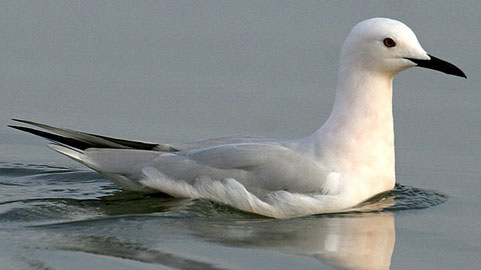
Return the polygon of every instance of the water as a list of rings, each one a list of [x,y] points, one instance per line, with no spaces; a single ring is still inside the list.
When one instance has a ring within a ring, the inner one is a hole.
[[[83,1],[79,3],[0,3],[0,118],[0,216],[0,269],[320,269],[378,268],[405,269],[477,269],[481,262],[480,174],[481,95],[478,63],[481,38],[477,25],[481,18],[481,6],[475,1],[461,4],[448,1],[434,5],[392,2],[366,2],[361,6],[354,2],[305,2],[298,4],[279,2],[199,3],[195,2],[144,4],[117,1],[100,3]],[[174,143],[217,136],[252,135],[281,138],[298,138],[315,130],[328,116],[333,99],[339,46],[352,26],[358,21],[374,16],[386,16],[401,20],[413,27],[426,51],[461,67],[468,76],[468,81],[418,68],[404,72],[395,79],[394,103],[398,186],[393,191],[379,196],[351,213],[276,220],[250,214],[204,200],[180,200],[161,195],[143,195],[122,191],[101,176],[47,149],[44,140],[6,128],[10,118],[25,118],[60,126],[125,138]]]
[[[13,244],[16,248],[13,254],[9,252],[2,256],[12,268],[23,266],[28,268],[53,269],[60,267],[86,269],[86,264],[74,266],[63,262],[65,256],[80,257],[88,255],[103,255],[111,265],[105,267],[119,267],[109,260],[122,259],[121,267],[132,267],[140,262],[154,267],[158,265],[184,269],[228,269],[232,266],[251,268],[255,266],[241,261],[231,266],[230,260],[222,261],[218,254],[203,255],[205,248],[217,249],[230,246],[232,255],[237,254],[237,249],[252,251],[259,248],[268,253],[279,251],[289,254],[305,254],[325,264],[338,267],[355,266],[382,268],[389,266],[395,239],[394,219],[393,212],[398,211],[427,208],[444,202],[448,198],[443,194],[400,185],[392,191],[378,196],[351,213],[317,216],[286,220],[275,220],[239,211],[232,208],[205,200],[194,200],[176,199],[160,194],[148,195],[122,191],[96,173],[63,167],[2,163],[0,168],[1,186],[4,195],[0,204],[1,248],[7,252]],[[201,249],[187,252],[193,243]],[[90,267],[97,268],[99,262],[95,261]],[[366,254],[373,258],[365,259]],[[370,209],[375,204],[375,210]]]

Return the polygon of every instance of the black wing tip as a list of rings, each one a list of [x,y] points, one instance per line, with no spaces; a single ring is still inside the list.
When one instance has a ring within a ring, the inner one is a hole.
[[[8,127],[19,130],[23,131],[28,132],[29,128],[21,126],[13,125],[7,125],[7,127]]]
[[[83,150],[90,147],[101,148],[137,149],[140,150],[153,150],[157,151],[159,144],[134,141],[109,137],[105,136],[82,132],[56,128],[43,124],[38,123],[31,121],[15,118],[10,119],[13,121],[35,126],[37,128],[33,128],[16,125],[6,125],[9,127],[25,132],[33,134],[64,145],[68,145]],[[95,140],[91,141],[92,137],[110,142],[111,144],[100,142]],[[66,135],[62,132],[59,136],[57,130],[68,131]],[[75,133],[76,136],[70,137],[68,133]],[[41,131],[45,129],[50,132]],[[118,146],[112,146],[112,144],[117,144]]]
[[[12,118],[11,120],[17,122],[25,123],[28,124],[32,122],[30,121],[16,118]]]
[[[92,144],[86,143],[75,139],[69,138],[55,134],[28,127],[13,125],[6,125],[9,127],[38,136],[46,139],[56,144],[69,146],[77,149],[84,150],[93,146]]]

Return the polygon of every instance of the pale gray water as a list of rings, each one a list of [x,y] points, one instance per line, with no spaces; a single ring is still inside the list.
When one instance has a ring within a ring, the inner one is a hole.
[[[481,263],[480,170],[481,158],[481,77],[479,73],[481,5],[475,1],[460,4],[451,1],[415,3],[391,2],[313,2],[293,3],[275,1],[227,3],[167,2],[158,4],[130,2],[28,3],[30,2],[0,2],[0,221],[0,269],[156,269],[160,268],[203,269],[321,269],[386,266],[390,264],[392,269],[477,269]],[[178,142],[224,135],[256,135],[280,138],[295,138],[308,135],[327,118],[333,100],[339,47],[353,24],[373,16],[385,16],[404,21],[415,31],[422,45],[429,53],[454,63],[466,72],[468,80],[416,68],[400,74],[395,81],[394,105],[396,137],[397,180],[408,187],[384,198],[396,204],[385,212],[310,217],[280,221],[253,216],[211,203],[174,200],[160,196],[147,197],[121,192],[102,177],[47,149],[45,141],[7,128],[10,118],[25,118],[60,126],[113,136],[151,141]],[[437,191],[423,193],[419,189]]]

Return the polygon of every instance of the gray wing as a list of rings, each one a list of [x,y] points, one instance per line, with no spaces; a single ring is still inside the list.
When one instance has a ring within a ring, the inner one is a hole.
[[[167,148],[164,146],[168,146],[175,149],[179,151],[185,151],[212,147],[220,145],[226,145],[246,143],[272,143],[276,140],[268,139],[258,136],[238,136],[234,137],[221,137],[202,140],[185,143],[169,145],[171,144],[159,144],[163,148]]]
[[[16,119],[11,119],[14,121],[34,126],[49,131],[47,132],[23,126],[9,125],[10,127],[36,135],[47,139],[59,144],[68,146],[76,149],[85,150],[89,148],[129,149],[157,151],[164,152],[175,152],[179,151],[197,149],[224,144],[228,144],[270,141],[262,137],[251,136],[229,137],[222,137],[172,145],[170,144],[156,143],[128,140],[110,137],[67,129],[65,128],[60,128],[44,124],[26,120]]]
[[[241,143],[239,144],[228,144],[162,155],[152,161],[150,165],[170,177],[176,179],[181,179],[188,182],[192,182],[199,177],[208,177],[214,180],[220,180],[228,178],[233,178],[244,185],[250,191],[256,193],[264,191],[275,191],[282,190],[302,193],[323,192],[327,173],[319,164],[295,151],[281,144],[271,143]]]
[[[149,167],[154,168],[171,179],[193,184],[198,178],[206,177],[215,180],[220,180],[232,178],[243,184],[246,188],[255,193],[259,194],[266,191],[273,191],[282,190],[301,193],[322,192],[326,191],[326,170],[309,158],[285,146],[282,142],[258,137],[225,137],[174,145],[149,143],[119,139],[54,127],[29,121],[15,119],[15,121],[35,126],[51,132],[50,133],[26,127],[16,126],[10,126],[48,139],[58,144],[52,148],[112,178],[119,178],[118,182],[127,182],[131,180],[135,186],[141,180],[144,168]]]
[[[242,143],[236,144],[219,145],[212,147],[168,153],[139,150],[117,149],[89,149],[73,158],[102,173],[123,175],[130,179],[141,181],[144,176],[143,172],[144,168],[153,168],[170,179],[181,181],[192,184],[199,178],[207,178],[214,181],[220,181],[228,178],[232,178],[244,185],[246,189],[255,194],[261,195],[267,192],[283,190],[295,193],[326,193],[326,181],[327,171],[320,165],[309,158],[281,144],[267,143]],[[65,149],[60,151],[71,157],[77,153],[65,153]]]

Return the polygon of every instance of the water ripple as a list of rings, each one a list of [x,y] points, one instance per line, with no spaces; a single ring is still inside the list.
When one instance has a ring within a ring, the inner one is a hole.
[[[121,191],[98,173],[61,167],[27,164],[18,164],[0,163],[0,223],[9,224],[19,222],[34,225],[40,223],[58,222],[125,215],[173,214],[185,217],[252,218],[259,218],[259,216],[234,209],[228,206],[205,200],[194,200],[176,199],[163,194],[143,194]],[[397,184],[393,190],[379,195],[348,212],[389,212],[428,208],[442,203],[447,200],[447,196],[438,192]]]

